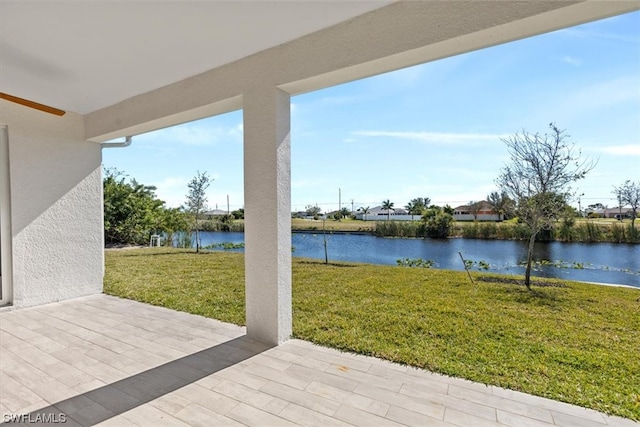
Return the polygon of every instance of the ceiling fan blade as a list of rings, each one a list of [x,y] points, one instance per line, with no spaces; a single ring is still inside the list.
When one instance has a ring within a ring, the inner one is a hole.
[[[38,103],[25,99],[17,97],[4,93],[0,92],[0,98],[9,101],[25,106],[39,110],[45,112],[59,116],[63,116],[66,112],[62,110]]]

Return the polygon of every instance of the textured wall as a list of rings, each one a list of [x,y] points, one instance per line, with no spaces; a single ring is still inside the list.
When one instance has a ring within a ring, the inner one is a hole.
[[[290,96],[284,92],[274,88],[250,92],[244,98],[244,171],[245,193],[245,257],[247,333],[250,338],[275,345],[287,340],[292,332],[291,279],[290,148]]]
[[[0,107],[0,120],[9,126],[9,139],[12,204],[13,257],[13,306],[31,306],[101,292],[103,272],[101,154],[100,145],[84,141],[84,125],[82,116],[71,114],[58,117],[2,101]]]

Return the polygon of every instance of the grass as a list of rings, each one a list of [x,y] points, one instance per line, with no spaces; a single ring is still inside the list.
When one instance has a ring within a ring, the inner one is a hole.
[[[370,221],[354,220],[345,218],[339,221],[333,220],[326,220],[324,226],[327,231],[364,232],[372,232],[375,227],[375,221]],[[298,218],[292,218],[292,230],[316,230],[321,231],[323,228],[322,220],[310,220]]]
[[[483,282],[470,284],[465,272],[359,264],[325,264],[315,260],[293,259],[293,325],[295,337],[347,351],[375,356],[441,373],[551,398],[640,421],[640,292],[636,289],[590,285],[573,282],[562,282],[566,287],[535,287],[531,293],[522,286]],[[244,325],[244,259],[242,253],[196,253],[175,249],[142,249],[123,251],[106,251],[105,293]]]

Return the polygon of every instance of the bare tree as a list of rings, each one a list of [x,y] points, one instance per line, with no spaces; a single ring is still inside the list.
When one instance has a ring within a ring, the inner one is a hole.
[[[478,221],[477,220],[478,215],[481,210],[482,206],[482,202],[470,201],[468,205],[468,208],[469,212],[473,217],[474,218],[474,222]]]
[[[189,190],[186,196],[186,210],[192,214],[194,219],[193,225],[196,235],[196,252],[199,252],[200,244],[199,227],[198,220],[200,219],[200,215],[206,211],[207,207],[207,202],[206,191],[213,179],[208,176],[206,171],[201,174],[198,170],[196,175],[188,184],[188,188]]]
[[[525,285],[530,289],[531,266],[535,241],[539,231],[552,226],[563,211],[565,206],[573,194],[570,184],[583,178],[596,164],[589,159],[581,160],[581,152],[575,148],[575,144],[567,142],[568,135],[554,124],[549,123],[550,132],[545,134],[522,132],[501,140],[506,144],[510,155],[510,162],[503,167],[496,183],[501,190],[515,201],[519,218],[529,226],[530,232],[525,277]]]
[[[320,213],[321,213],[321,209],[317,204],[315,205],[310,205],[310,204],[305,206],[305,209],[307,216],[312,216],[315,220]]]
[[[632,213],[631,220],[632,218],[632,229],[635,230],[634,225],[635,219],[637,216],[637,211],[640,206],[640,181],[636,182],[626,180],[623,184],[618,187],[614,187],[613,195],[614,193],[618,199],[620,209],[627,205],[631,207]]]

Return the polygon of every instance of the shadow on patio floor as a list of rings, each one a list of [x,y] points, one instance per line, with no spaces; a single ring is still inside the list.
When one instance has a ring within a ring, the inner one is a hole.
[[[164,364],[129,377],[29,413],[24,416],[28,420],[53,421],[55,415],[66,414],[66,425],[74,425],[89,426],[94,425],[156,399],[208,376],[259,354],[273,346],[251,341],[243,336]]]

